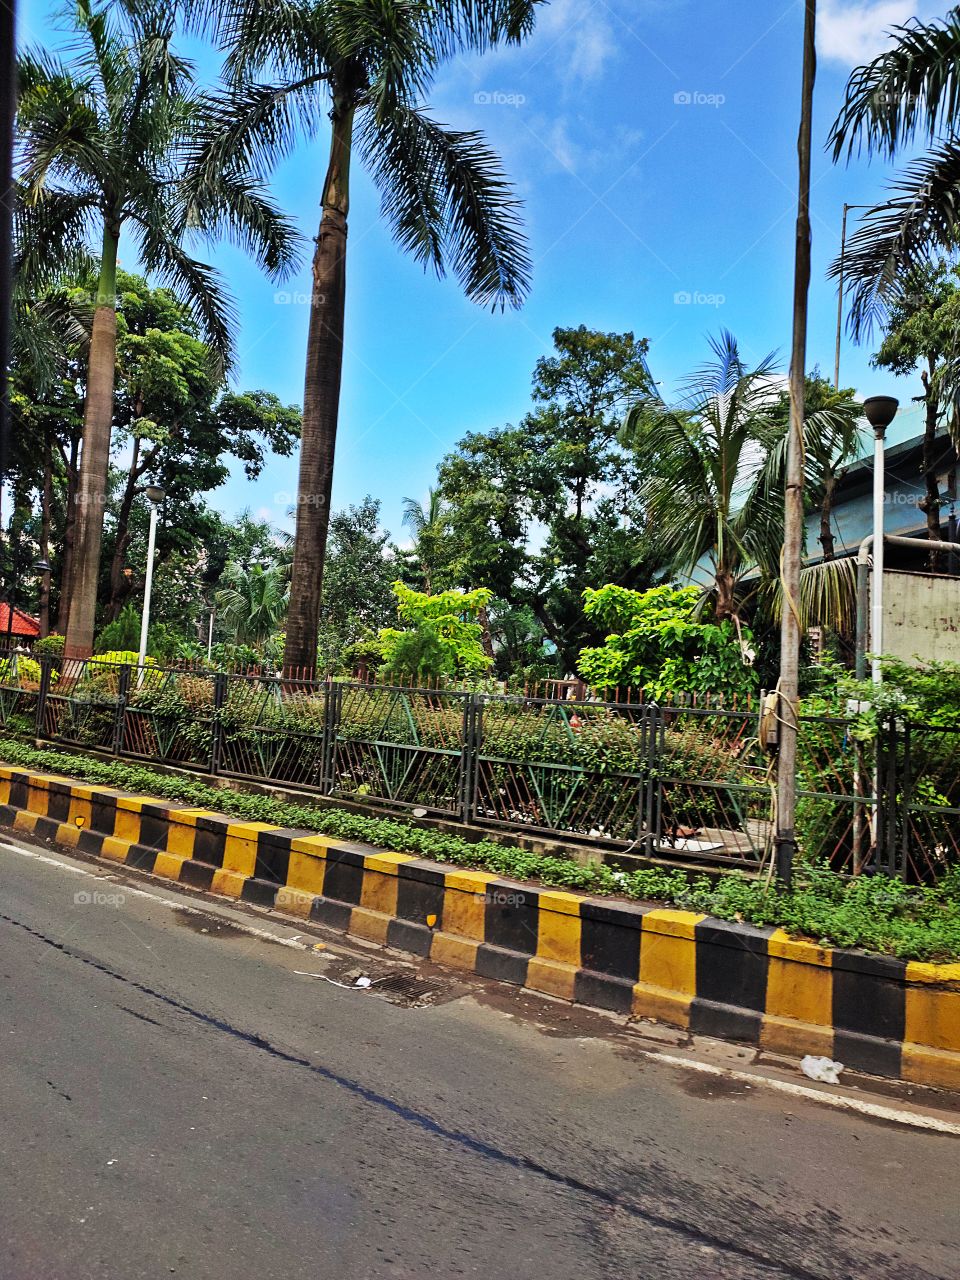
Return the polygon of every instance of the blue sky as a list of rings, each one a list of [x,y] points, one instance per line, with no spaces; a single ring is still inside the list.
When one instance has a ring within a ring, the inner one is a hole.
[[[367,492],[382,500],[384,525],[399,537],[402,497],[424,498],[440,459],[465,433],[519,420],[528,407],[531,370],[559,324],[632,332],[650,338],[650,364],[665,393],[705,358],[707,336],[724,326],[736,333],[747,360],[789,351],[796,191],[796,141],[803,4],[778,0],[552,0],[527,46],[446,66],[429,101],[439,119],[454,126],[482,128],[500,151],[524,201],[535,266],[533,292],[523,311],[492,315],[465,301],[453,280],[436,281],[396,248],[379,216],[379,200],[362,171],[356,169],[351,217],[345,366],[334,506],[360,501]],[[912,16],[934,17],[942,8],[898,0],[821,0],[812,201],[814,252],[808,361],[832,376],[837,294],[824,272],[839,248],[841,204],[878,201],[893,170],[881,163],[834,166],[822,148],[850,69],[883,48],[885,29]],[[237,388],[268,388],[289,402],[301,403],[309,266],[281,287],[268,282],[240,252],[224,246],[214,256],[238,300],[241,320]],[[227,513],[245,508],[280,525],[296,489],[296,461],[277,459],[253,486],[239,472],[209,499]],[[272,189],[309,236],[315,234],[325,154],[323,141],[302,147],[277,172]],[[869,368],[870,346],[857,348],[845,336],[841,380],[864,394],[891,392],[905,401],[919,388]],[[21,7],[21,42],[55,43],[50,0],[25,0]],[[213,73],[216,59],[202,52],[199,65]]]

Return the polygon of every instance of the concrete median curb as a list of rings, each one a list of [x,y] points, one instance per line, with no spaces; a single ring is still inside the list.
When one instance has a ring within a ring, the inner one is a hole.
[[[827,947],[792,939],[784,931],[726,922],[661,906],[611,901],[517,883],[482,872],[451,869],[422,859],[262,823],[235,821],[226,815],[44,774],[0,766],[0,824],[199,889],[285,911],[418,956],[593,1007],[664,1021],[698,1033],[740,1040],[790,1054],[827,1054],[858,1070],[932,1086],[960,1089],[960,964],[934,965]]]

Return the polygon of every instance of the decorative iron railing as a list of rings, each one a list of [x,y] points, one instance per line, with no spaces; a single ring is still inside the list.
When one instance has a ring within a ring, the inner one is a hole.
[[[549,836],[702,864],[761,867],[772,850],[776,801],[776,752],[760,739],[757,705],[648,705],[638,701],[480,693],[457,689],[417,689],[338,680],[293,679],[260,672],[238,674],[53,659],[20,663],[0,659],[0,726],[45,740],[134,759],[159,761],[211,774],[277,783],[395,811],[413,811],[528,836]],[[871,741],[861,741],[846,717],[803,715],[799,724],[797,834],[803,852],[848,873],[877,871],[914,881],[934,881],[960,860],[960,730],[891,722]]]

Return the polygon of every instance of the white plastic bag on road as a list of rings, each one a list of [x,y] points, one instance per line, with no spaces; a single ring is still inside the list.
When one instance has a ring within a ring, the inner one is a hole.
[[[836,1085],[840,1083],[840,1073],[844,1068],[844,1064],[830,1059],[824,1056],[807,1055],[802,1060],[800,1065],[803,1072],[810,1079],[827,1084]]]

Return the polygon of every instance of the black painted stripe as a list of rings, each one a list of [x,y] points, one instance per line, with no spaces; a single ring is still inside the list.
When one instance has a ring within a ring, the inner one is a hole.
[[[182,863],[178,879],[182,883],[203,890],[209,890],[215,871],[215,867],[209,864],[191,859],[187,859]]]
[[[627,912],[602,904],[586,900],[581,902],[581,965],[583,969],[635,983],[639,976],[642,918],[643,911]]]
[[[523,887],[493,882],[486,886],[485,899],[484,937],[486,942],[494,946],[529,956],[535,954],[537,948],[539,916],[539,896],[536,891]]]
[[[328,849],[323,879],[324,897],[333,899],[341,903],[356,905],[361,902],[363,874],[363,860],[351,851]]]
[[[341,902],[334,902],[322,897],[318,897],[313,900],[309,918],[314,921],[341,930],[348,930],[351,914],[351,907]]]
[[[480,976],[521,986],[525,984],[529,963],[529,956],[487,944],[480,944],[477,950],[475,966],[475,972]]]
[[[690,1031],[696,1034],[743,1041],[754,1044],[759,1043],[762,1021],[762,1013],[730,1005],[694,998],[690,1007]]]
[[[387,945],[423,957],[429,956],[433,937],[433,930],[427,926],[400,919],[393,919],[388,923]]]
[[[196,823],[193,853],[193,859],[207,864],[212,867],[221,868],[223,864],[226,835],[226,823],[208,818],[198,817]]]
[[[900,1075],[901,1045],[905,1030],[906,962],[892,957],[837,951],[833,957],[833,1022],[835,1030],[834,1053],[852,1067],[884,1075]]]
[[[241,895],[241,900],[260,906],[273,907],[279,887],[276,882],[253,878],[248,878],[242,886]]]
[[[398,865],[398,886],[396,915],[402,920],[414,922],[425,926],[429,916],[435,917],[434,927],[442,927],[445,890],[445,878],[442,872],[413,863]]]
[[[696,964],[696,994],[699,999],[730,1007],[762,1013],[766,1006],[767,975],[769,962],[767,940],[773,930],[717,921],[704,921],[695,925]]]
[[[633,1006],[633,982],[595,971],[581,969],[576,972],[574,983],[574,998],[575,1002],[624,1014],[631,1014]]]
[[[286,885],[289,865],[291,839],[297,838],[297,833],[285,831],[260,832],[258,836],[254,876],[277,885]]]

